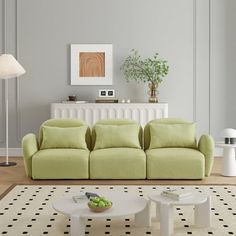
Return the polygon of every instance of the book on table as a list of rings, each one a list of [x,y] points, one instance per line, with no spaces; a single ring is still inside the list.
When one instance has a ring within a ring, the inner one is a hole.
[[[87,101],[82,101],[79,100],[75,101],[62,101],[62,103],[70,104],[74,104],[87,103]]]
[[[98,103],[117,103],[120,101],[116,98],[96,98],[95,102]]]
[[[72,198],[75,203],[79,203],[83,202],[88,199],[86,195],[84,194],[80,194],[78,195],[72,196]]]
[[[192,196],[194,194],[191,191],[183,189],[171,189],[167,190],[163,190],[161,194],[163,196],[174,199],[175,200],[180,200],[188,198]]]

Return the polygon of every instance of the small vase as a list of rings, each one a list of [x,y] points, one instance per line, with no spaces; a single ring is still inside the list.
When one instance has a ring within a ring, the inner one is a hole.
[[[158,85],[152,82],[151,82],[148,84],[149,88],[150,89],[148,95],[149,93],[149,103],[158,103],[158,97],[157,99],[158,92],[157,87],[158,89]]]

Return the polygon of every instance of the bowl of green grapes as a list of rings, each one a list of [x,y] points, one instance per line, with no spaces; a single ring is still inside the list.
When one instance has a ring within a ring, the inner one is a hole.
[[[112,206],[112,202],[103,197],[92,197],[89,199],[88,206],[89,207],[91,211],[96,212],[102,212],[111,208]]]

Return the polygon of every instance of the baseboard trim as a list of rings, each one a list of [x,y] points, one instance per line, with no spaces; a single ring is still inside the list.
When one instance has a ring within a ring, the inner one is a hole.
[[[22,156],[22,148],[9,148],[9,156],[15,156],[13,157],[18,156]],[[0,148],[0,157],[2,157],[6,155],[6,151],[5,148]]]
[[[214,156],[221,157],[223,156],[223,149],[221,148],[216,147],[214,151]]]

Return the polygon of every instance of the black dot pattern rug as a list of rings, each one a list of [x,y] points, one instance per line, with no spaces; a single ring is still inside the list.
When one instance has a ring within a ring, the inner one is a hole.
[[[0,201],[0,235],[10,235],[12,236],[23,235],[37,236],[41,235],[60,236],[70,234],[70,222],[68,218],[55,211],[52,207],[52,201],[61,196],[67,194],[77,194],[82,191],[95,192],[97,190],[114,191],[128,193],[132,193],[145,198],[150,194],[158,193],[165,189],[174,188],[181,189],[187,189],[191,191],[197,191],[211,195],[212,199],[211,213],[212,215],[212,227],[208,228],[197,228],[194,224],[194,217],[193,206],[176,206],[174,213],[174,235],[179,236],[187,235],[204,236],[215,235],[219,236],[236,235],[236,186],[166,186],[162,185],[154,186],[125,186],[117,185],[113,186],[75,185],[66,186],[62,185],[53,186],[49,185],[17,185]],[[138,236],[151,235],[160,236],[159,223],[155,217],[155,204],[153,203],[151,208],[152,212],[152,227],[135,227],[133,216],[117,219],[107,219],[99,220],[87,219],[85,233],[85,235],[101,236],[106,235],[120,236],[131,235]]]

